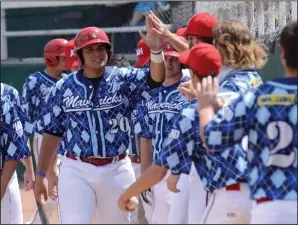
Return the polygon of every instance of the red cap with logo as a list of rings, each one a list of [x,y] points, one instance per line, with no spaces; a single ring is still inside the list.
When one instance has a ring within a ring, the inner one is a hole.
[[[180,54],[179,60],[182,64],[186,65],[190,68],[200,76],[204,77],[211,76],[217,76],[220,70],[222,64],[221,61],[221,57],[219,51],[212,45],[204,43],[200,43],[196,45],[191,49],[186,51]]]
[[[164,41],[162,44],[162,49],[165,57],[166,56],[170,56],[177,57],[177,59],[180,55],[176,49],[167,41]]]
[[[150,58],[151,54],[150,49],[144,41],[142,38],[139,42],[138,42],[136,51],[137,55],[137,61],[134,66],[135,67],[142,67],[150,61]]]
[[[178,51],[167,41],[163,41],[162,45],[162,49],[164,54],[164,56],[170,56],[177,57],[177,59],[180,55]],[[186,42],[188,41],[184,38],[180,36],[179,39],[184,41]]]
[[[68,69],[73,69],[79,66],[79,59],[77,54],[75,53],[74,48],[74,39],[71,39],[66,45],[65,49],[65,53],[66,65]]]
[[[183,36],[192,35],[192,36],[207,37],[212,37],[212,30],[213,28],[218,22],[217,18],[213,16],[208,13],[197,13],[191,17],[189,21],[186,29],[184,33],[183,32]]]

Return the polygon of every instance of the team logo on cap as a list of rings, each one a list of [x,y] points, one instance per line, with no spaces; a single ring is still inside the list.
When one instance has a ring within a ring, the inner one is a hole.
[[[145,54],[143,52],[143,49],[141,48],[139,48],[136,50],[137,56]]]
[[[75,50],[73,49],[71,49],[70,53],[70,57],[76,56],[75,55]]]
[[[169,44],[167,44],[166,47],[167,49],[171,49],[171,45]]]
[[[95,39],[97,36],[95,32],[91,34],[91,37]]]

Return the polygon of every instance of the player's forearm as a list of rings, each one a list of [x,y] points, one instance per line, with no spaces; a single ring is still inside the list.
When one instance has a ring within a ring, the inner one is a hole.
[[[140,146],[141,164],[141,174],[143,174],[152,164],[152,139],[148,139],[143,137],[140,137],[140,142],[139,140]]]
[[[170,32],[170,33],[167,34],[166,39],[179,53],[181,53],[189,49],[189,46],[187,42],[182,40],[183,39],[181,39],[175,34]]]
[[[16,169],[18,165],[19,160],[7,160],[6,162],[5,160],[3,167],[1,175],[1,200],[4,195],[9,182],[12,176],[16,170]]]
[[[47,174],[52,174],[52,173],[56,174],[57,172],[57,166],[58,154],[55,154],[53,160],[52,158],[51,162],[49,166],[49,170],[48,168]]]
[[[167,169],[163,167],[157,166],[157,165],[153,163],[149,169],[144,172],[136,181],[136,182],[131,185],[123,194],[122,197],[125,199],[129,199],[134,196],[136,196],[140,194],[144,191],[158,183],[164,178],[167,172]]]
[[[58,154],[56,152],[59,146],[61,138],[56,136],[45,133],[44,132],[41,146],[41,148],[38,160],[38,163],[37,170],[41,171],[45,173],[46,173],[52,164],[56,154]]]
[[[206,140],[205,133],[205,128],[213,119],[215,115],[214,109],[211,107],[207,107],[209,108],[200,109],[199,112],[199,118],[200,136],[203,142],[207,141]]]

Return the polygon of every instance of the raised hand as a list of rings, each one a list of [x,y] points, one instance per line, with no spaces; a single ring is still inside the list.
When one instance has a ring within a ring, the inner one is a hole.
[[[217,96],[219,89],[219,85],[218,80],[217,78],[213,78],[210,76],[206,77],[208,78],[203,78],[202,81],[197,83],[197,89],[198,107],[199,111],[201,111],[206,108],[212,109],[215,113],[221,106],[221,102],[218,98]]]
[[[154,28],[153,31],[155,34],[156,35],[160,38],[164,40],[166,40],[169,36],[170,34],[171,36],[171,33],[162,22],[151,10],[149,14],[150,16],[151,14],[152,24]]]
[[[146,31],[147,31],[146,35],[141,31],[139,31],[140,36],[152,51],[157,51],[161,50],[162,42],[161,38],[157,35],[157,33],[156,29],[153,25],[153,17],[152,13],[149,13],[146,17]]]

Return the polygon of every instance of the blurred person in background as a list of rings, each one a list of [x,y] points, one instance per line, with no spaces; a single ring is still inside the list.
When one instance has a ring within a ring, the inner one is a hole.
[[[46,98],[52,88],[58,80],[65,76],[68,69],[66,65],[65,52],[66,45],[68,42],[67,40],[58,38],[50,41],[45,45],[44,50],[44,59],[46,66],[45,71],[38,71],[34,73],[29,75],[25,80],[23,87],[22,102],[23,100],[24,107],[28,113],[29,121],[33,124],[34,128],[34,132],[33,149],[34,154],[36,163],[38,163],[38,157],[40,150],[42,139],[43,138],[42,127],[40,123],[38,123],[38,118],[41,114],[42,108]],[[48,190],[52,191],[55,186],[57,182],[55,178],[57,172],[58,174],[58,170],[55,166],[52,170],[46,171],[50,182],[48,184],[51,188]],[[50,200],[45,207],[48,216],[51,217],[55,210],[57,206],[57,202]],[[36,211],[31,219],[25,223],[30,224],[40,224],[41,220],[38,211]],[[57,162],[56,166],[60,165],[60,160],[57,159],[58,155],[56,155],[55,162]]]
[[[31,153],[23,127],[22,121],[19,116],[19,106],[17,102],[20,102],[19,94],[16,89],[2,83],[1,84],[1,118],[0,137],[1,141],[0,144],[0,163],[1,185],[1,224],[23,224],[23,218],[22,205],[18,180],[16,172],[19,160],[27,161],[31,162],[31,174],[33,170]],[[25,176],[25,190],[30,190],[34,184],[34,173],[30,184],[26,182],[26,173]],[[26,170],[30,168],[26,168]]]

